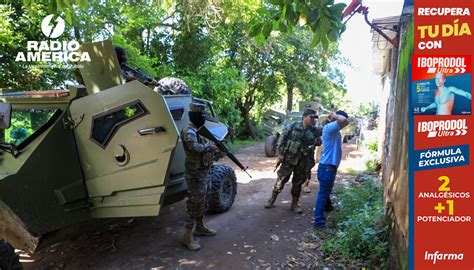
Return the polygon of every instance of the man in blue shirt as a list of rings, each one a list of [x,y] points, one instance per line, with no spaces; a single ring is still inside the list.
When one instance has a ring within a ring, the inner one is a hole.
[[[340,163],[342,154],[342,140],[340,130],[348,125],[348,115],[343,111],[339,111],[333,112],[327,117],[329,122],[323,127],[322,140],[323,149],[321,158],[319,163],[317,176],[320,184],[320,186],[317,198],[314,217],[315,217],[315,228],[324,228],[326,224],[325,209],[331,208],[330,196],[335,180],[337,169]]]

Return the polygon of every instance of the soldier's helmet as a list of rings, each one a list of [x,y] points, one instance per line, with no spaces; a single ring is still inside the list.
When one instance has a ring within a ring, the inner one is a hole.
[[[158,81],[158,86],[154,88],[155,92],[162,94],[183,94],[181,95],[187,94],[191,94],[191,91],[187,84],[182,80],[178,78],[172,77],[165,77]]]
[[[194,124],[198,128],[205,124],[206,116],[205,105],[201,103],[196,103],[194,102],[189,105],[189,116],[190,122]]]

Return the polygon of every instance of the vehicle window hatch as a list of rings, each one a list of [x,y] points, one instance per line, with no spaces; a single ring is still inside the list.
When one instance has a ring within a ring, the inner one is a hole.
[[[180,105],[176,106],[170,106],[170,112],[174,120],[181,120],[184,113],[184,107]]]
[[[96,115],[92,119],[92,125],[91,140],[93,141],[103,148],[105,148],[113,136],[120,127],[144,115],[148,114],[148,111],[141,101],[136,100]]]
[[[12,108],[11,127],[8,129],[4,130],[3,139],[5,143],[13,145],[18,149],[22,149],[48,128],[50,127],[53,122],[57,119],[62,112],[59,108]]]

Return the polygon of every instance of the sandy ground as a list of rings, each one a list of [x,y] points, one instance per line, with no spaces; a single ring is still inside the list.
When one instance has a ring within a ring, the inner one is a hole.
[[[264,209],[263,205],[269,197],[276,177],[274,170],[276,159],[264,157],[264,143],[258,143],[240,150],[236,155],[244,165],[248,165],[252,179],[226,159],[222,162],[235,168],[238,181],[238,192],[234,205],[228,212],[221,214],[207,215],[205,219],[209,227],[218,230],[216,237],[198,237],[202,250],[195,252],[185,249],[180,242],[183,233],[184,201],[162,208],[160,215],[156,217],[125,219],[96,220],[55,233],[45,239],[61,239],[33,254],[21,254],[25,269],[286,269],[290,268],[299,269],[303,268],[322,269],[324,264],[321,257],[321,264],[313,263],[318,260],[317,246],[307,246],[302,237],[312,226],[312,219],[318,182],[314,180],[316,166],[313,170],[313,177],[310,185],[312,193],[303,193],[300,201],[304,214],[295,214],[289,210],[291,200],[290,185],[286,186],[276,203],[276,208]],[[312,263],[297,264],[297,259],[303,251],[310,252],[314,249]],[[344,159],[352,154],[353,160],[357,160],[354,142],[344,145]],[[343,160],[341,171],[336,181],[341,183],[352,177],[342,172],[351,164]]]

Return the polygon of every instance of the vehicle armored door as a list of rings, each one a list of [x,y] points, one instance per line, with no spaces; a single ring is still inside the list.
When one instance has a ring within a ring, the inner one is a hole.
[[[178,138],[178,132],[163,98],[139,82],[134,81],[129,83],[111,88],[73,101],[70,108],[72,121],[75,126],[74,130],[79,154],[89,197],[92,203],[91,212],[94,217],[150,216],[159,214],[161,196],[165,189],[165,182]]]

